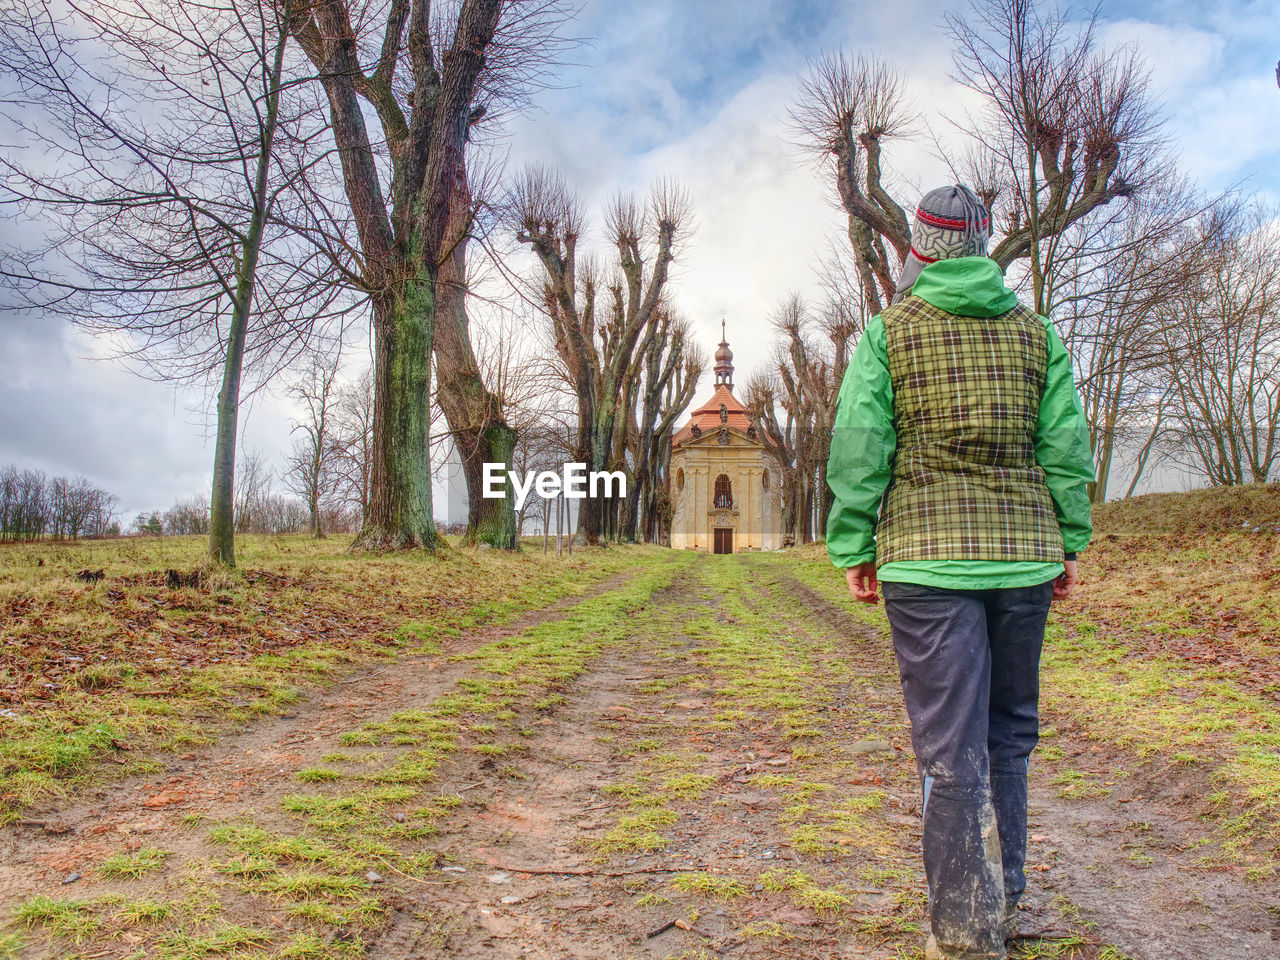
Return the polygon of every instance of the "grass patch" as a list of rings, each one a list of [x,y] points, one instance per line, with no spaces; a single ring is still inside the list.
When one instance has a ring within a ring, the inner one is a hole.
[[[670,881],[672,886],[685,893],[693,893],[722,901],[732,900],[747,895],[747,889],[741,881],[719,875],[702,872],[693,872],[675,875]]]
[[[100,920],[91,904],[86,901],[73,899],[57,899],[38,894],[20,903],[14,911],[15,920],[30,927],[43,927],[55,935],[79,941],[98,929]]]
[[[136,879],[159,870],[170,856],[169,852],[156,848],[142,848],[135,852],[123,852],[112,855],[104,860],[98,867],[98,872],[102,877],[110,879]]]

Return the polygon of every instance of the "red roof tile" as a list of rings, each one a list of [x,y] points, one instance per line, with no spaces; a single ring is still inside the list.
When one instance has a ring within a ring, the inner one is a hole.
[[[703,433],[718,429],[722,424],[720,411],[722,404],[727,412],[727,425],[745,434],[751,423],[746,407],[734,396],[728,384],[717,384],[711,399],[705,404],[692,412],[689,419],[677,432],[673,438],[673,447],[677,446],[693,437],[692,427],[696,424]]]

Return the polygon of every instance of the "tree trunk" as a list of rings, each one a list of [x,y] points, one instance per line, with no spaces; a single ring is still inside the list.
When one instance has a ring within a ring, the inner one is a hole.
[[[436,332],[434,348],[438,381],[437,396],[461,460],[468,494],[469,509],[464,544],[487,543],[497,548],[514,549],[518,547],[513,494],[508,479],[503,482],[503,498],[484,498],[484,462],[503,463],[503,474],[512,469],[517,433],[504,419],[501,398],[488,390],[478,367],[470,341],[466,302],[466,248],[471,210],[471,197],[464,168],[459,173],[450,201],[448,239],[454,245],[441,264],[436,289]]]
[[[483,498],[483,464],[487,462],[504,463],[504,473],[512,468],[517,432],[499,418],[494,418],[477,430],[454,430],[455,443],[459,445],[464,477],[469,495],[468,523],[463,542],[470,544],[487,543],[500,549],[518,549],[517,528],[514,510],[514,495],[507,480],[502,484],[507,494],[504,498]]]
[[[308,506],[309,514],[309,524],[310,530],[314,539],[324,539],[326,535],[323,530],[319,502],[319,497],[318,492],[314,492],[309,498]]]
[[[255,290],[256,271],[267,212],[268,174],[278,114],[280,82],[288,33],[281,27],[274,53],[266,115],[263,124],[253,196],[253,209],[237,275],[237,289],[228,335],[223,383],[218,400],[218,426],[215,444],[210,523],[209,556],[215,561],[234,568],[234,488],[235,454],[242,368],[247,327]]]
[[[230,567],[235,567],[234,546],[234,490],[235,454],[241,372],[248,316],[248,304],[240,300],[234,306],[228,337],[223,383],[218,399],[217,411],[218,423],[215,444],[210,523],[209,555],[214,561]]]
[[[622,538],[627,542],[637,542],[641,536],[641,510],[642,496],[647,499],[649,494],[650,478],[647,463],[640,461],[631,484],[627,491],[627,498],[625,508],[625,522],[622,532]]]
[[[578,389],[579,421],[577,451],[578,460],[586,465],[588,472],[597,469],[593,431],[596,420],[594,398],[589,384],[585,391]],[[579,501],[576,538],[586,545],[598,545],[602,534],[603,522],[600,499],[588,496]]]
[[[816,533],[818,537],[825,540],[825,533],[830,512],[834,502],[834,495],[827,482],[827,457],[822,457],[818,464],[818,483],[819,491],[817,529]]]
[[[373,306],[375,339],[375,405],[370,504],[364,527],[351,546],[354,551],[411,548],[434,549],[436,543],[432,507],[428,406],[430,390],[430,361],[434,329],[435,305],[433,280],[423,267],[416,276],[399,285],[399,295],[375,297]]]
[[[598,410],[587,472],[589,477],[592,472],[606,470],[611,445],[614,422],[612,413],[603,416]],[[603,495],[603,487],[596,496],[592,496],[588,487],[588,496],[582,501],[583,505],[590,503],[594,504],[594,513],[596,520],[596,541],[613,535],[615,517]],[[606,410],[611,408],[611,402],[606,400],[602,407]]]

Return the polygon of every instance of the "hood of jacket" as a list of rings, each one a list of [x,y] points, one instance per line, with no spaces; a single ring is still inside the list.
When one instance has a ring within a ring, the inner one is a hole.
[[[995,261],[985,256],[973,256],[939,260],[926,265],[920,272],[910,291],[910,295],[919,296],[935,307],[955,315],[977,317],[992,317],[1005,313],[1017,304],[1016,294],[1005,286],[1002,270]]]

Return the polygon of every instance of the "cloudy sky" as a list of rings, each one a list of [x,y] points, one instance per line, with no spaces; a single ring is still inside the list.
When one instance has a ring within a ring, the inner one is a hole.
[[[841,238],[842,222],[824,178],[790,144],[785,119],[807,60],[830,50],[866,51],[888,58],[906,74],[915,107],[942,133],[944,117],[961,115],[968,97],[949,80],[950,52],[940,17],[964,4],[897,0],[879,5],[829,0],[652,0],[638,5],[586,0],[575,29],[591,42],[574,51],[557,88],[540,93],[534,110],[510,124],[509,163],[535,161],[557,167],[594,212],[618,188],[643,190],[660,177],[675,176],[689,189],[698,223],[674,275],[673,293],[709,350],[719,338],[720,317],[726,318],[741,383],[768,351],[767,314],[790,291],[815,292],[814,259]],[[87,359],[95,350],[60,319],[0,312],[0,464],[14,462],[56,473],[83,474],[120,496],[125,518],[207,488],[211,455],[206,397],[139,379],[115,363]],[[1107,44],[1133,43],[1142,48],[1180,165],[1207,192],[1232,186],[1280,200],[1280,96],[1274,73],[1280,54],[1280,8],[1271,0],[1102,0],[1103,38]],[[290,445],[289,406],[276,396],[260,395],[249,404],[244,445],[273,457]],[[902,173],[909,194],[947,181],[946,168],[926,144],[896,143],[890,160]]]

